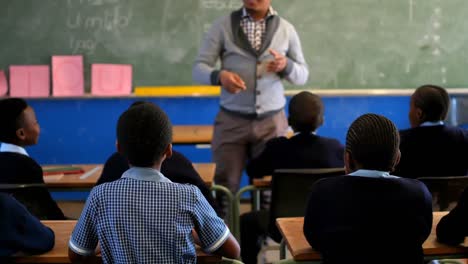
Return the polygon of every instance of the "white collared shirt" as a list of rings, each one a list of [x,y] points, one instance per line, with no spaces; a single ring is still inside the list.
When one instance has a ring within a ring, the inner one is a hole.
[[[433,122],[428,121],[426,122],[425,122],[419,125],[422,127],[435,126],[444,125],[444,122],[443,121],[439,121]]]
[[[25,149],[22,147],[17,145],[6,143],[2,143],[0,148],[0,152],[12,152],[20,154],[27,156],[29,156]]]
[[[399,178],[401,177],[390,175],[390,173],[385,171],[369,170],[361,169],[347,175],[350,176],[358,176],[362,177],[379,178]]]

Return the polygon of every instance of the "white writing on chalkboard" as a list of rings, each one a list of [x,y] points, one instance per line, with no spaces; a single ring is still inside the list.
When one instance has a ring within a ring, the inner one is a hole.
[[[201,0],[200,3],[201,3],[201,7],[207,9],[215,9],[219,10],[228,9],[230,10],[240,8],[240,1],[238,0],[226,0],[222,1],[218,0]]]
[[[73,54],[83,53],[92,54],[94,53],[98,42],[96,38],[99,36],[95,32],[105,32],[114,33],[118,36],[120,31],[128,27],[131,21],[133,12],[131,7],[126,9],[119,5],[119,0],[68,0],[68,6],[71,10],[70,14],[67,18],[66,25],[73,33],[73,30],[83,29],[90,32],[89,38],[83,39],[79,39],[71,35],[69,38],[69,44]],[[92,15],[90,15],[85,12],[80,12],[79,6],[102,6]]]
[[[107,4],[114,4],[119,2],[119,0],[68,0],[68,3],[69,7],[73,6],[73,2],[74,3],[78,5],[88,4],[90,5],[97,6]]]
[[[112,9],[104,10],[102,16],[89,16],[85,17],[78,11],[75,16],[67,18],[67,27],[70,29],[82,28],[91,29],[106,30],[110,31],[116,29],[128,27],[131,14],[122,15],[120,11],[120,7],[118,5]]]

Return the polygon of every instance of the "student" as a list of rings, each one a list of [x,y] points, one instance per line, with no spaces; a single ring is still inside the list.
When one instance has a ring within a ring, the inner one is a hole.
[[[247,167],[247,173],[252,178],[262,177],[266,175],[271,175],[275,169],[284,168],[326,168],[343,167],[343,147],[337,140],[316,135],[315,132],[323,123],[323,116],[324,108],[320,97],[309,92],[301,92],[291,98],[289,105],[289,115],[288,122],[296,134],[291,138],[281,137],[270,140],[266,144],[266,148],[259,157],[252,160]],[[267,235],[269,214],[269,210],[262,210],[248,213],[241,216],[240,224],[241,236],[241,251],[242,259],[246,264],[255,263],[262,244],[262,238]]]
[[[41,223],[37,218],[30,214],[26,208],[9,194],[0,193],[0,212],[2,212],[0,218],[0,261],[8,261],[7,257],[19,252],[30,254],[40,254],[49,251],[53,248],[55,240],[54,234],[52,230]]]
[[[218,209],[210,190],[203,181],[198,173],[194,168],[191,162],[182,154],[174,150],[173,149],[172,156],[165,159],[161,166],[161,173],[166,177],[173,182],[182,183],[187,183],[192,184],[198,187],[211,206],[216,210]],[[108,158],[105,164],[101,175],[96,184],[97,185],[107,182],[111,182],[121,178],[122,174],[130,168],[128,162],[124,156],[117,151]],[[153,103],[142,101],[138,101],[133,103],[130,107],[146,103],[152,104]]]
[[[294,136],[289,139],[285,137],[280,137],[272,139],[266,143],[266,148],[258,157],[250,161],[247,167],[247,174],[252,178],[257,178],[272,174],[275,169],[284,168],[326,168],[343,167],[343,152],[344,148],[338,140],[316,135],[316,131],[323,123],[324,106],[319,96],[305,91],[297,94],[291,98],[289,105],[289,116],[288,121],[294,132]]]
[[[36,161],[30,158],[24,147],[37,144],[40,130],[33,108],[26,103],[23,99],[15,98],[0,99],[0,142],[2,142],[0,149],[0,184],[44,184],[42,167]],[[40,219],[59,220],[65,219],[64,215],[50,195],[47,189],[43,187],[33,187],[28,188],[9,190],[17,200],[21,202],[34,215]]]
[[[171,138],[172,134],[170,121],[163,111],[153,104],[142,104],[131,107],[120,116],[117,126],[117,149],[129,160],[130,167],[119,180],[99,185],[92,190],[81,215],[69,241],[69,256],[72,261],[92,260],[99,241],[103,263],[196,263],[196,255],[192,228],[197,232],[201,246],[205,251],[231,258],[237,258],[239,254],[239,246],[222,220],[216,214],[196,186],[173,183],[160,173],[161,163],[172,154]]]
[[[443,124],[449,108],[449,95],[443,88],[432,85],[425,85],[418,88],[411,97],[409,116],[411,128],[400,132],[401,138],[400,150],[401,152],[401,160],[394,173],[396,175],[408,178],[413,178],[433,176],[462,176],[467,174],[468,168],[468,132],[460,128]]]
[[[457,245],[463,242],[468,234],[468,188],[466,188],[463,193],[458,202],[456,207],[452,211],[441,219],[437,226],[436,232],[437,234],[437,238],[440,242],[445,243],[451,245]]]
[[[365,114],[352,123],[347,133],[345,151],[345,170],[348,175],[322,179],[312,186],[304,221],[304,235],[312,247],[321,253],[324,264],[347,263],[380,263],[384,264],[397,263],[410,264],[423,263],[422,245],[431,232],[432,222],[432,211],[431,196],[424,184],[416,180],[396,177],[389,174],[398,162],[400,155],[398,148],[399,144],[399,134],[394,124],[383,116],[372,114]]]

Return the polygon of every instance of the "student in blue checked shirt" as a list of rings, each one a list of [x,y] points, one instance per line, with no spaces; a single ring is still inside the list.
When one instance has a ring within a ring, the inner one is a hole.
[[[152,104],[142,104],[130,108],[120,116],[117,126],[117,148],[128,160],[130,167],[119,180],[99,185],[92,190],[81,215],[69,241],[69,256],[72,262],[94,262],[98,242],[104,263],[196,263],[196,252],[192,230],[196,231],[200,245],[204,251],[230,258],[239,258],[239,246],[222,220],[217,215],[196,186],[173,183],[160,173],[161,162],[172,154],[172,131],[169,119],[160,108]]]

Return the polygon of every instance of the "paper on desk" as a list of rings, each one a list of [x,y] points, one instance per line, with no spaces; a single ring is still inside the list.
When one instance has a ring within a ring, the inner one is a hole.
[[[70,56],[52,56],[53,89],[53,96],[80,96],[84,94],[84,83],[83,60],[83,56],[79,55],[74,55]]]
[[[132,85],[132,65],[122,64],[92,64],[92,80],[91,93],[94,95],[104,96],[123,95],[128,95],[131,93]]]
[[[5,96],[8,91],[8,86],[6,76],[4,71],[0,70],[0,96]]]
[[[10,68],[10,96],[15,97],[45,97],[49,96],[50,84],[50,70],[48,65],[11,65]]]

